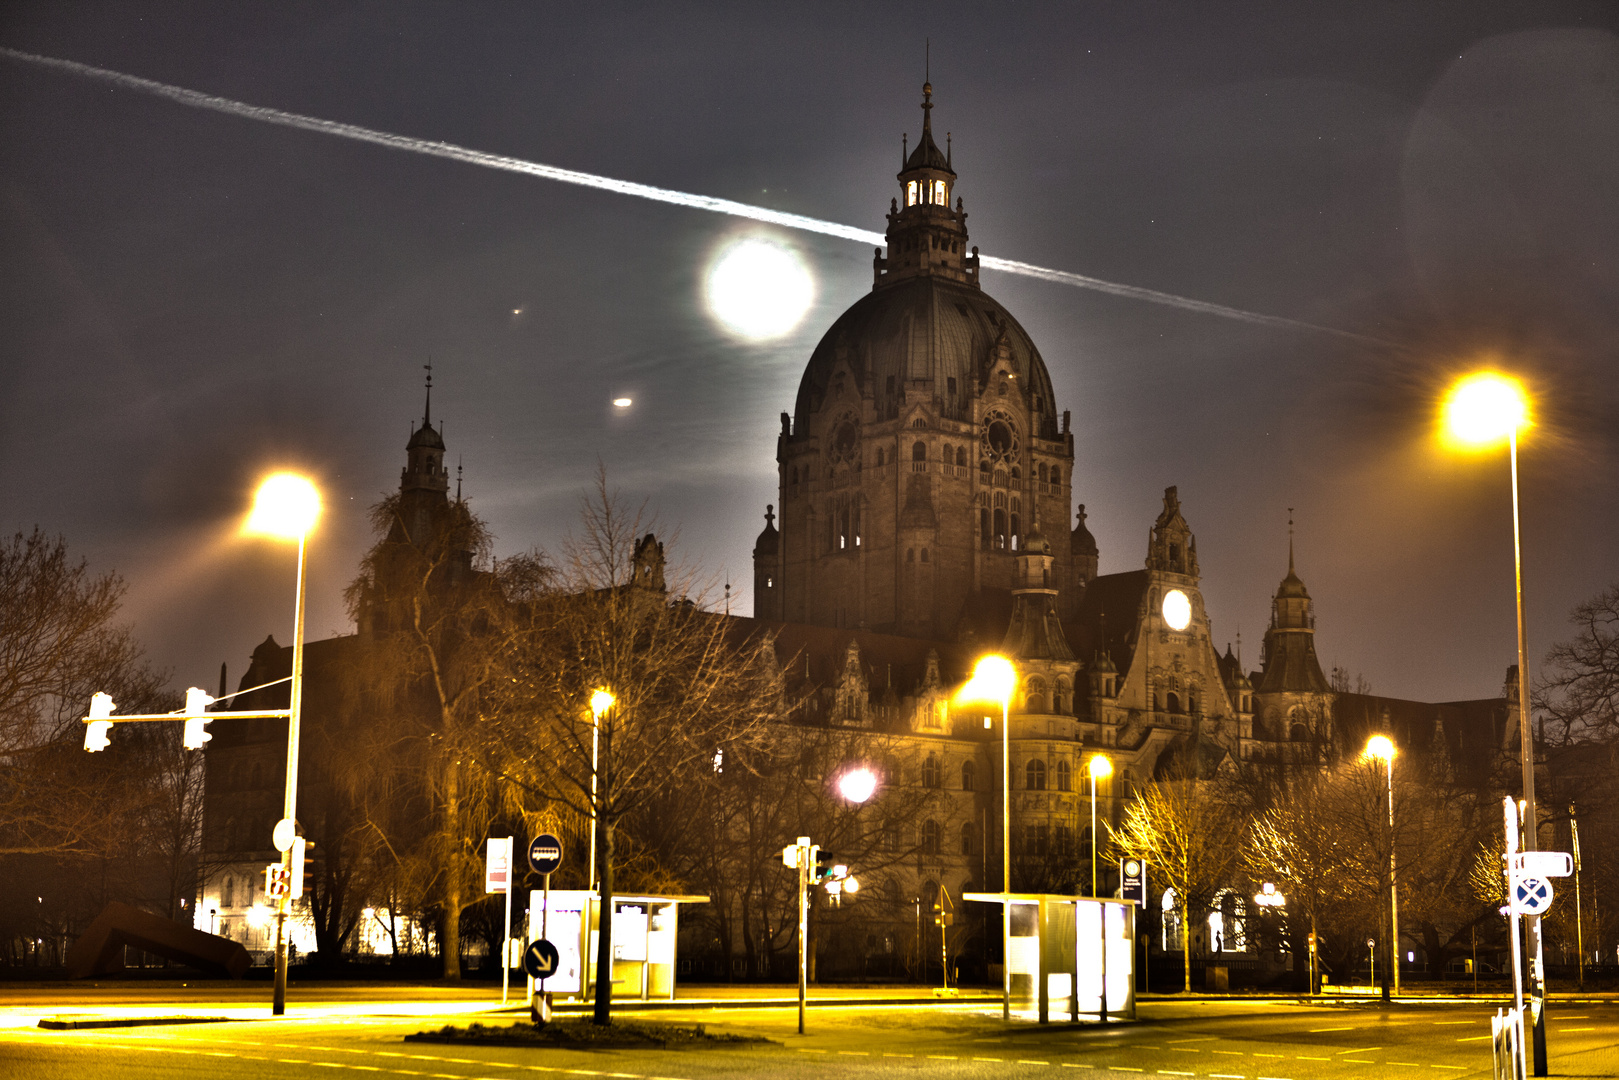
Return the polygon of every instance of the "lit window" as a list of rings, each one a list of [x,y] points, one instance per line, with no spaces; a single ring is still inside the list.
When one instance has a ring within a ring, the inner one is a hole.
[[[933,181],[933,197],[932,201],[937,205],[947,205],[947,192],[945,182],[941,180]]]
[[[909,181],[906,188],[907,206],[915,205],[918,200],[918,185],[916,181]]]

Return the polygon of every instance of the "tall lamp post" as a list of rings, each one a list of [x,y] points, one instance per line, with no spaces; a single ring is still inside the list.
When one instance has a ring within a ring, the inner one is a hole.
[[[1010,1019],[1011,978],[1010,967],[1011,910],[1010,869],[1011,848],[1010,834],[1009,704],[1018,682],[1015,668],[1010,660],[1003,656],[992,654],[979,659],[969,680],[957,693],[956,698],[960,703],[983,702],[999,703],[1002,712],[1003,834],[1003,1019]]]
[[[1399,961],[1397,869],[1394,823],[1394,806],[1392,784],[1392,762],[1398,751],[1391,739],[1383,735],[1376,735],[1369,740],[1363,756],[1365,760],[1381,760],[1385,766],[1387,795],[1390,851],[1389,856],[1390,880],[1390,914],[1391,924],[1390,961],[1392,974],[1393,994],[1397,996],[1400,992],[1399,975]]]
[[[596,889],[596,848],[597,844],[599,748],[601,717],[616,704],[616,697],[604,688],[593,691],[590,701],[593,722],[591,771],[591,839],[588,857],[588,888]]]
[[[297,540],[297,576],[283,820],[296,823],[301,704],[303,675],[306,562],[306,540],[321,510],[320,494],[308,479],[289,473],[275,473],[259,486],[246,527],[248,533]],[[273,998],[273,1015],[284,1015],[287,974],[286,921],[290,905],[289,892],[283,891],[276,904],[276,961]],[[290,880],[293,852],[290,844],[282,854],[283,876]]]
[[[1098,843],[1097,800],[1097,780],[1111,776],[1113,771],[1110,760],[1104,755],[1098,754],[1091,757],[1088,764],[1090,783],[1091,825],[1091,897],[1098,897],[1098,875],[1097,852]]]
[[[1451,441],[1463,447],[1484,448],[1496,445],[1504,438],[1508,444],[1513,528],[1522,794],[1524,805],[1522,851],[1538,851],[1538,819],[1536,810],[1533,743],[1523,578],[1518,469],[1518,431],[1530,425],[1528,398],[1519,380],[1488,370],[1462,379],[1451,389],[1444,406],[1445,429]],[[1532,955],[1529,974],[1530,1010],[1535,1076],[1548,1075],[1544,1012],[1545,986],[1540,916],[1527,916]]]

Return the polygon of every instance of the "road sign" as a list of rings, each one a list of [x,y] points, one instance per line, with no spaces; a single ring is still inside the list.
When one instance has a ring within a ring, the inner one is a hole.
[[[511,838],[488,838],[486,850],[486,893],[495,893],[508,892],[511,865],[512,847]]]
[[[563,848],[559,837],[549,833],[542,833],[531,841],[527,853],[528,864],[535,873],[548,874],[558,869],[563,860]]]
[[[1517,913],[1524,915],[1540,915],[1550,907],[1553,899],[1553,891],[1549,880],[1532,875],[1516,876],[1512,880],[1512,906]]]
[[[560,960],[560,953],[556,946],[548,940],[539,939],[530,943],[523,955],[522,963],[524,971],[531,977],[543,981],[557,972]]]
[[[292,848],[294,840],[297,835],[297,826],[295,820],[290,818],[284,818],[279,820],[272,830],[272,840],[274,848],[278,851],[285,852]]]
[[[1570,877],[1574,871],[1574,862],[1571,854],[1562,852],[1542,851],[1528,851],[1513,853],[1511,868],[1514,875],[1544,877]]]
[[[1146,865],[1143,859],[1127,857],[1120,860],[1121,887],[1121,899],[1134,900],[1144,907],[1147,902]]]

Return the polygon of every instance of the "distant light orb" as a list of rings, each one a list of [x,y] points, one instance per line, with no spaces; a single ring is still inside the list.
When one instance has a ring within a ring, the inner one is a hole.
[[[266,535],[295,539],[305,536],[313,526],[321,511],[321,501],[318,491],[308,479],[293,473],[276,473],[267,478],[256,491],[254,505],[245,525],[245,531],[251,534]]]
[[[1172,589],[1165,595],[1162,605],[1162,614],[1167,626],[1176,631],[1184,631],[1190,623],[1192,611],[1190,601],[1186,593],[1178,589]]]
[[[729,332],[751,340],[766,340],[782,336],[796,328],[815,299],[815,285],[809,270],[794,251],[774,241],[756,236],[735,241],[720,252],[709,268],[704,286],[709,310]]]
[[[838,789],[841,796],[848,801],[857,804],[863,803],[870,799],[875,792],[877,785],[877,776],[868,768],[860,767],[844,772],[838,780]]]
[[[522,308],[513,308],[512,311],[512,315],[517,316],[522,315]]]
[[[628,408],[633,404],[632,399],[627,397],[614,398],[612,404],[617,408],[623,409]]]
[[[1450,436],[1459,443],[1476,446],[1491,443],[1504,438],[1528,424],[1528,404],[1526,395],[1519,380],[1494,372],[1482,372],[1464,378],[1453,387],[1444,405],[1445,426]]]

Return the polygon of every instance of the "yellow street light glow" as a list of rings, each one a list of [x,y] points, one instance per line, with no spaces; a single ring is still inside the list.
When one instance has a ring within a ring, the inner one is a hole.
[[[873,771],[865,767],[860,767],[845,771],[838,780],[838,789],[843,798],[852,803],[861,804],[872,798],[877,786],[877,777]]]
[[[259,487],[245,528],[248,533],[295,539],[306,536],[319,516],[321,509],[320,495],[311,481],[299,475],[290,473],[276,473],[267,478]]]
[[[1089,773],[1094,780],[1099,780],[1112,775],[1113,769],[1110,760],[1104,756],[1099,754],[1091,757],[1088,764]]]
[[[612,403],[616,408],[628,408],[633,404],[633,400],[628,397],[620,397],[614,399]]]
[[[269,910],[262,904],[255,903],[249,910],[246,917],[249,924],[256,928],[261,928],[269,923],[270,915]]]
[[[1364,754],[1364,758],[1385,761],[1392,761],[1397,754],[1397,749],[1393,743],[1388,737],[1381,735],[1375,735],[1368,742]]]
[[[971,678],[960,688],[955,696],[957,703],[992,702],[1004,705],[1009,702],[1018,681],[1016,670],[1011,661],[1001,655],[991,654],[978,659]]]
[[[1444,405],[1444,427],[1451,439],[1462,445],[1481,446],[1496,442],[1529,425],[1527,397],[1519,380],[1494,372],[1481,372],[1464,378],[1451,388]]]
[[[616,699],[613,694],[604,689],[598,689],[591,695],[590,704],[594,716],[599,719],[602,715],[614,706]]]

